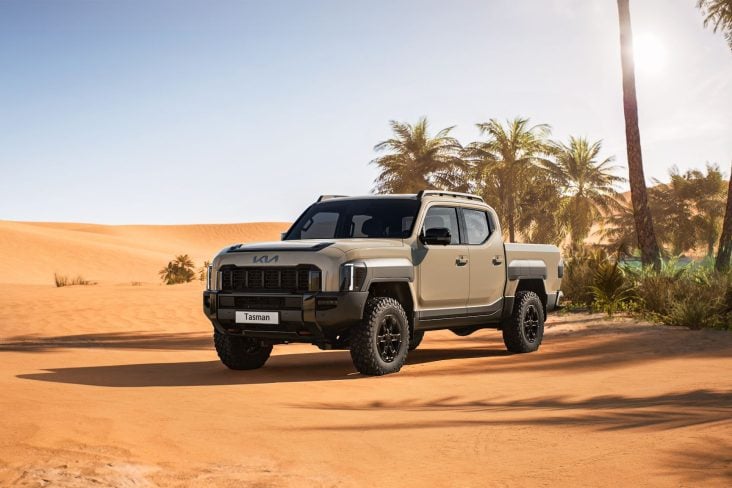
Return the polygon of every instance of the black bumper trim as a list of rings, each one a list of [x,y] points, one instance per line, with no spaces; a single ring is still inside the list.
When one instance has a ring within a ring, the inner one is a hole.
[[[368,292],[328,292],[308,293],[300,295],[286,295],[289,305],[295,297],[301,298],[301,307],[297,309],[291,308],[280,310],[264,308],[260,311],[280,311],[280,324],[276,325],[236,324],[234,318],[237,307],[220,307],[220,298],[224,297],[279,296],[273,295],[203,291],[204,313],[218,332],[268,339],[277,342],[302,342],[320,344],[334,342],[343,331],[361,320]],[[230,304],[233,302],[227,299],[225,303]]]

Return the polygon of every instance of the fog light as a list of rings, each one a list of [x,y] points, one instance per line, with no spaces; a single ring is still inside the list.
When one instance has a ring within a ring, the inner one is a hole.
[[[318,297],[316,303],[316,308],[319,310],[326,310],[335,308],[338,304],[338,297]]]

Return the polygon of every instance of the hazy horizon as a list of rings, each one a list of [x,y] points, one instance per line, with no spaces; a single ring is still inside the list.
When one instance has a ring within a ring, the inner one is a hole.
[[[390,137],[389,119],[413,123],[422,115],[428,117],[433,132],[455,124],[454,135],[464,144],[478,138],[477,122],[521,116],[552,125],[554,138],[565,141],[571,135],[604,140],[601,156],[615,155],[618,166],[626,164],[616,1],[553,0],[549,1],[450,2],[403,1],[354,4],[339,2],[169,2],[8,1],[0,3],[0,170],[0,220],[84,222],[107,224],[181,224],[292,220],[321,193],[367,194],[378,171],[370,164],[375,144]],[[684,170],[716,162],[729,177],[732,147],[732,56],[722,34],[704,28],[695,0],[631,0],[642,143],[646,177],[665,180],[671,165]]]

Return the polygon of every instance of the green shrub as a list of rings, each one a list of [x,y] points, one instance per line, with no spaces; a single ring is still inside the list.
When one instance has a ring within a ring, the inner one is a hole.
[[[626,303],[630,301],[633,295],[625,274],[616,261],[611,263],[608,259],[600,262],[594,272],[592,284],[590,290],[599,309],[605,312],[610,318]]]
[[[210,264],[210,261],[204,261],[203,266],[199,268],[198,273],[199,277],[199,281],[203,282],[206,280],[208,268]]]
[[[170,261],[166,267],[159,271],[159,274],[163,282],[168,285],[191,282],[195,278],[196,274],[194,270],[194,264],[191,258],[186,254],[184,255],[179,255],[172,261]]]
[[[564,277],[562,281],[562,290],[566,300],[570,302],[575,306],[583,306],[589,310],[593,310],[595,302],[595,297],[592,291],[595,273],[601,262],[607,260],[607,255],[603,250],[599,249],[591,250],[586,248],[577,250],[568,250],[565,260],[565,268]]]
[[[634,275],[635,289],[642,313],[666,325],[683,326],[694,329],[707,328],[717,328],[728,329],[732,328],[732,278],[728,275],[716,272],[705,264],[681,266],[671,262],[658,272],[644,270]]]

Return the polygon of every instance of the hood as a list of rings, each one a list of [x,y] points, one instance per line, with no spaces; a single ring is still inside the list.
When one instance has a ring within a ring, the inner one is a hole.
[[[360,239],[346,239],[333,241],[331,246],[345,253],[354,250],[383,249],[384,248],[397,248],[403,246],[403,241],[400,239],[388,239],[366,238]]]
[[[305,240],[298,241],[280,241],[264,242],[245,244],[237,244],[229,247],[224,251],[228,253],[249,252],[286,252],[290,251],[307,252],[315,252],[320,251],[332,245],[335,241]]]
[[[264,242],[244,244],[237,244],[224,249],[223,253],[266,252],[316,252],[321,251],[327,248],[340,251],[344,253],[356,249],[374,249],[394,247],[401,247],[403,244],[400,239],[386,239],[365,238],[361,239],[323,240],[303,240],[281,241]]]

